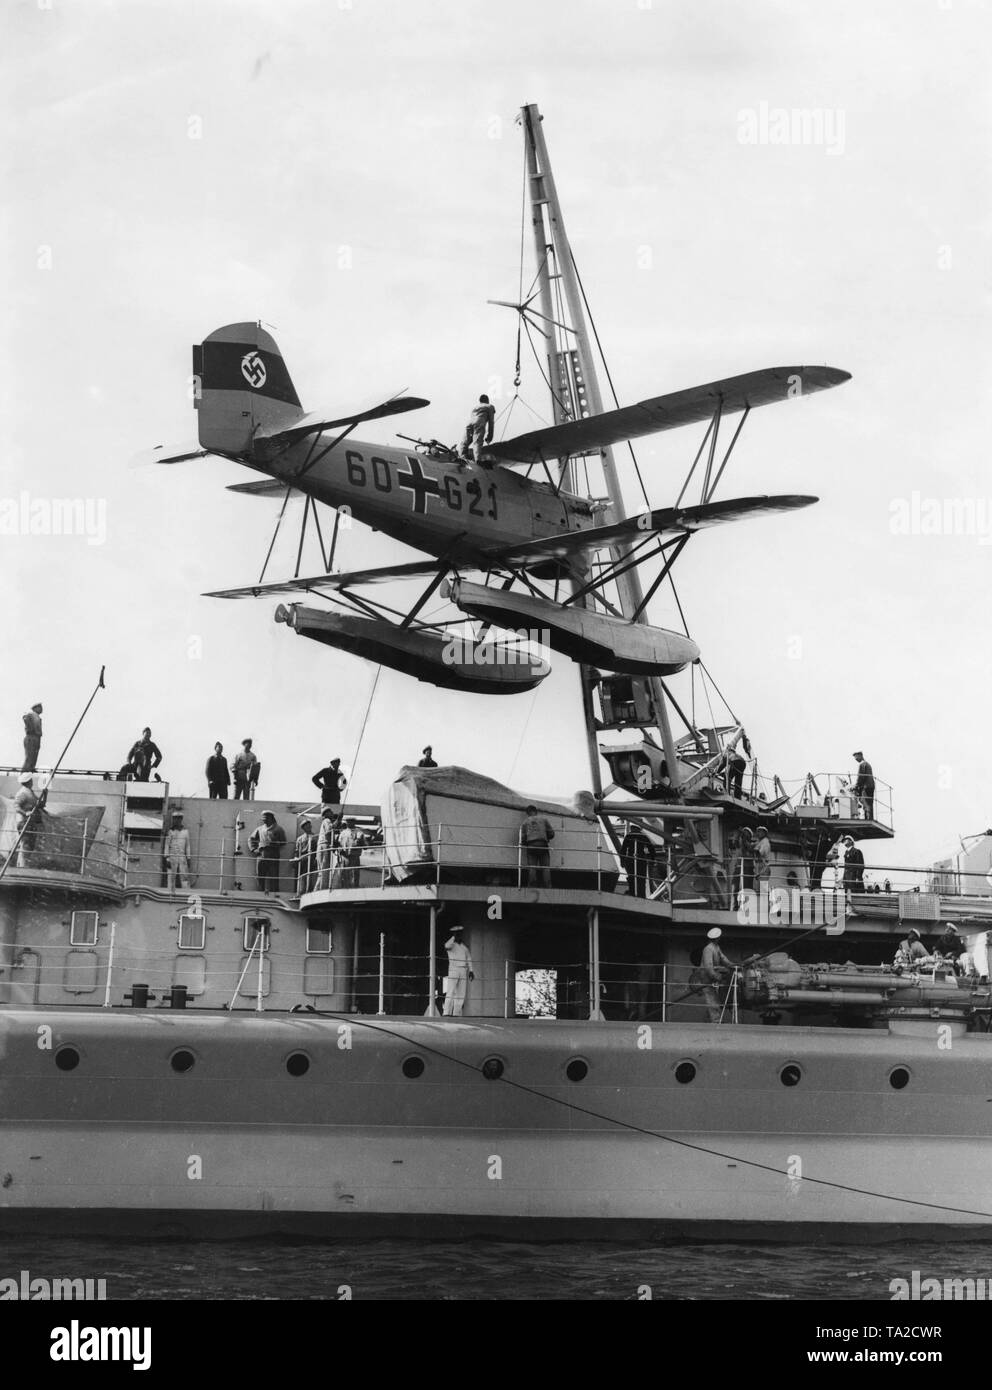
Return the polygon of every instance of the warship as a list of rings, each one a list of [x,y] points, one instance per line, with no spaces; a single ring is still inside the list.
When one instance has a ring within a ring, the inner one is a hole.
[[[861,773],[806,771],[793,780],[762,774],[738,716],[712,714],[710,678],[691,635],[649,626],[646,609],[695,531],[756,515],[774,527],[811,497],[714,499],[741,428],[753,408],[842,385],[848,374],[826,367],[777,367],[607,411],[598,380],[594,327],[567,237],[537,107],[520,112],[536,278],[515,309],[549,386],[552,425],[512,441],[385,448],[323,437],[365,416],[304,415],[274,339],[253,323],[216,329],[194,352],[199,440],[167,461],[216,452],[266,474],[240,490],[272,497],[305,491],[304,529],[326,503],[408,541],[417,522],[428,563],[357,575],[335,570],[333,537],[322,573],[249,586],[222,597],[285,598],[274,611],[287,643],[305,636],[317,672],[325,644],[451,689],[509,695],[538,687],[556,653],[574,664],[587,734],[588,781],[569,803],[520,793],[468,767],[424,765],[399,769],[379,804],[356,804],[331,768],[320,795],[269,801],[241,768],[237,795],[189,796],[154,778],[144,754],[119,771],[11,765],[0,777],[0,1230],[179,1235],[312,1234],[755,1237],[798,1241],[987,1234],[983,1148],[992,1131],[983,1076],[992,1059],[988,979],[930,939],[954,925],[964,944],[992,922],[984,878],[947,864],[923,884],[866,883],[859,846],[893,838],[892,794],[860,754]],[[625,514],[614,443],[695,422],[707,428],[674,506]],[[404,614],[360,593],[362,586],[429,576],[428,590]],[[425,598],[442,593],[455,615],[440,622],[421,616]],[[693,681],[691,704],[672,683],[681,671]],[[722,456],[718,430],[741,415]],[[657,566],[646,591],[637,566]],[[404,398],[379,414],[424,404]]]

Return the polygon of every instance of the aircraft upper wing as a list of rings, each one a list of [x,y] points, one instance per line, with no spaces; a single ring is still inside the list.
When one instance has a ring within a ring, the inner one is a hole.
[[[270,430],[260,430],[254,438],[274,442],[290,442],[304,437],[309,434],[390,416],[422,408],[430,404],[428,400],[413,396],[401,395],[381,403],[344,415],[333,415],[329,412],[310,412],[286,427],[276,425]]]
[[[566,560],[581,553],[596,551],[612,545],[630,543],[649,535],[670,536],[689,534],[716,524],[800,509],[816,503],[817,497],[802,495],[780,495],[743,498],[679,508],[663,508],[645,512],[608,525],[576,530],[488,553],[487,558],[507,565],[525,566],[544,559]]]
[[[634,438],[711,419],[720,404],[723,414],[807,395],[837,386],[850,379],[850,373],[826,366],[783,366],[756,371],[654,398],[613,411],[528,432],[516,438],[487,446],[487,453],[508,462],[531,463],[599,449]]]

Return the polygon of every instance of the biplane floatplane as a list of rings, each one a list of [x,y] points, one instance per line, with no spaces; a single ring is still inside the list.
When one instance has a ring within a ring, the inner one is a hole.
[[[802,495],[753,496],[715,502],[714,492],[751,409],[832,388],[850,378],[847,372],[823,366],[774,367],[540,428],[488,446],[478,462],[432,440],[408,449],[363,443],[349,437],[359,424],[426,406],[428,401],[403,394],[359,411],[304,412],[278,347],[261,325],[242,323],[219,328],[193,350],[199,440],[182,450],[152,450],[145,456],[163,464],[217,454],[265,476],[230,487],[233,492],[284,499],[280,520],[294,491],[306,498],[294,576],[277,582],[259,582],[207,595],[220,598],[316,595],[331,607],[279,603],[274,618],[305,636],[443,687],[492,694],[531,690],[549,673],[549,664],[526,645],[499,647],[490,630],[540,634],[551,648],[580,663],[626,674],[662,676],[677,672],[700,656],[689,636],[646,624],[642,610],[691,534],[718,524],[804,508],[818,499]],[[708,427],[677,504],[622,518],[613,503],[569,493],[553,480],[560,463],[640,436],[708,421]],[[334,552],[341,515],[352,517],[430,556],[419,562],[334,573]],[[626,617],[607,597],[609,583],[628,569],[660,555],[663,566],[639,610]],[[366,591],[381,583],[416,579],[428,582],[405,613],[387,605]],[[305,576],[299,573],[306,527],[312,515],[324,572]],[[420,616],[439,590],[460,615],[440,622]],[[708,442],[699,503],[682,506],[681,499]],[[721,460],[715,456],[719,423],[734,413],[743,416]],[[326,553],[316,503],[335,509],[333,530]],[[479,625],[472,637],[452,637],[470,619]],[[528,475],[537,466],[548,480]],[[463,576],[482,574],[481,584]]]

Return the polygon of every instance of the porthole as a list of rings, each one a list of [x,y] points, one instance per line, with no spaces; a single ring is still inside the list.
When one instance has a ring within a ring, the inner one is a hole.
[[[584,1060],[580,1058],[575,1058],[568,1063],[565,1069],[565,1073],[568,1079],[573,1082],[581,1082],[587,1076],[589,1069],[588,1063]]]
[[[909,1084],[910,1078],[910,1072],[906,1067],[900,1066],[893,1069],[889,1074],[888,1080],[891,1087],[898,1090],[905,1088]]]
[[[505,1068],[503,1060],[497,1057],[489,1057],[483,1063],[481,1068],[483,1076],[487,1079],[492,1080],[498,1079],[503,1075]]]
[[[415,1054],[404,1059],[402,1066],[403,1075],[409,1079],[414,1079],[420,1077],[423,1073],[425,1069],[425,1063],[423,1058]]]
[[[294,1052],[287,1057],[285,1065],[288,1074],[295,1077],[299,1077],[305,1075],[308,1071],[311,1065],[310,1058],[304,1052]]]
[[[190,1071],[195,1064],[196,1059],[193,1053],[187,1049],[179,1049],[172,1054],[170,1058],[170,1064],[173,1070],[179,1073],[184,1073]]]
[[[782,1067],[779,1073],[779,1079],[784,1086],[791,1087],[798,1085],[802,1078],[802,1070],[797,1064],[789,1063]]]
[[[680,1084],[685,1085],[690,1084],[695,1078],[697,1073],[697,1069],[694,1063],[687,1061],[683,1061],[676,1066],[674,1073],[676,1081]]]
[[[56,1051],[54,1059],[57,1068],[63,1071],[70,1071],[76,1068],[81,1060],[79,1051],[74,1046],[63,1046]]]

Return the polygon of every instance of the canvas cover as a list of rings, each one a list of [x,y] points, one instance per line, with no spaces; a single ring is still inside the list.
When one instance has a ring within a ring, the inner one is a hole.
[[[72,805],[48,803],[45,808],[36,811],[23,856],[23,868],[79,873],[85,856],[85,875],[115,881],[119,876],[117,864],[108,860],[105,847],[97,842],[105,807],[96,805]],[[12,799],[0,795],[0,862],[5,861],[15,844],[18,836],[16,807]]]
[[[436,862],[434,844],[438,835],[438,824],[443,823],[450,858],[452,827],[465,827],[469,836],[477,832],[480,841],[491,841],[494,854],[499,849],[499,858],[515,864],[517,829],[531,804],[556,824],[571,823],[586,836],[598,837],[596,818],[563,805],[520,794],[493,779],[458,766],[427,768],[406,766],[387,790],[381,806],[386,860],[395,877],[402,881],[419,867]],[[480,859],[485,849],[480,845]],[[465,851],[471,857],[470,846]]]

